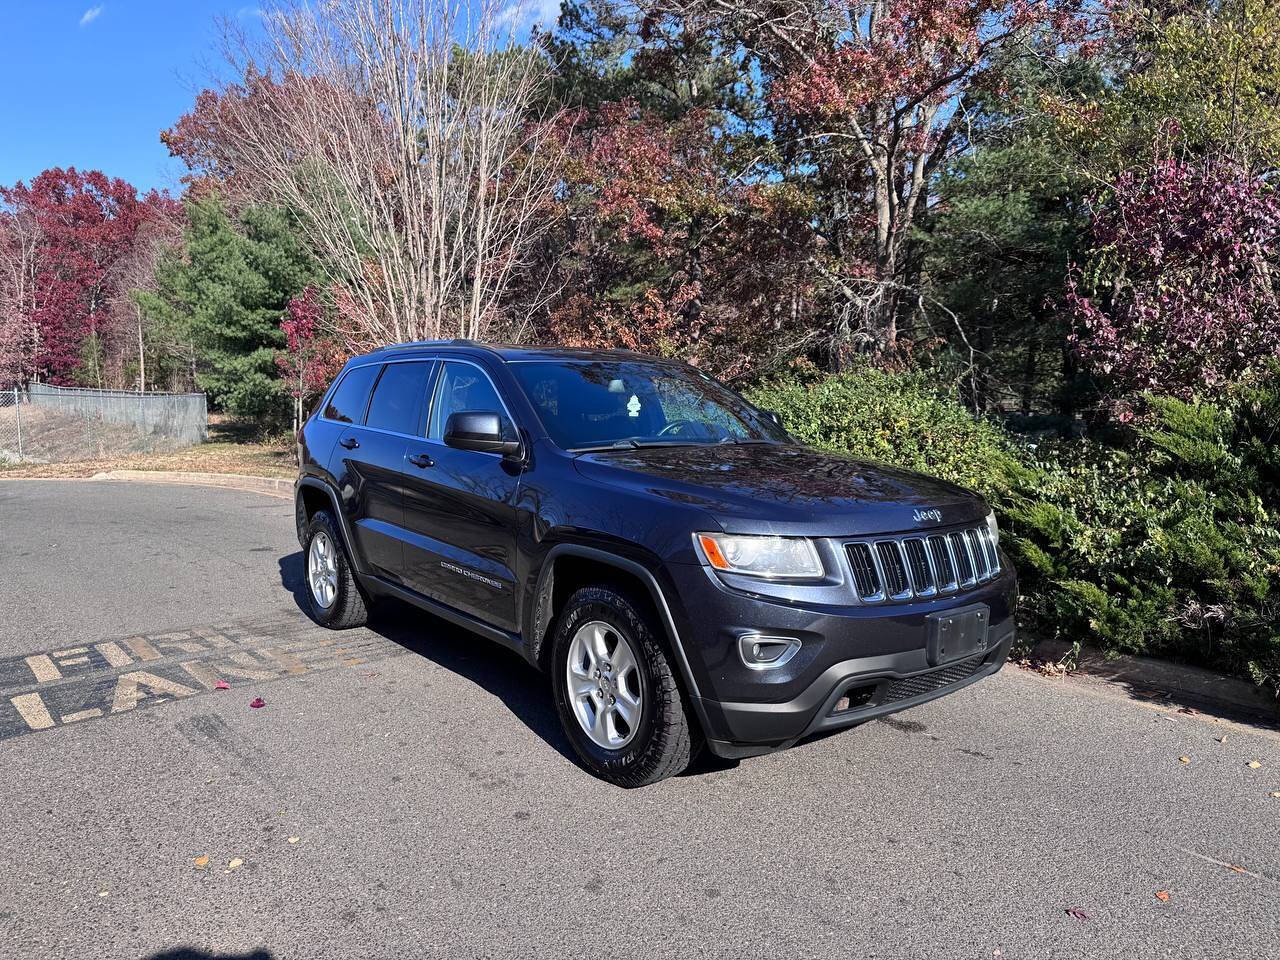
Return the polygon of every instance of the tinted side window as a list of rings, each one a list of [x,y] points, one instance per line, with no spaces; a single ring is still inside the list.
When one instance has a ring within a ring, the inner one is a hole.
[[[514,427],[508,420],[503,403],[489,379],[481,370],[468,364],[445,361],[442,372],[438,379],[428,432],[428,438],[442,440],[449,415],[458,412],[498,412],[501,418],[504,438],[516,438]]]
[[[418,435],[419,405],[425,391],[427,375],[431,364],[422,362],[388,364],[374,389],[366,421],[367,426],[399,433]]]
[[[362,423],[370,387],[379,368],[376,364],[351,369],[343,378],[327,403],[324,412],[324,418],[347,423]]]

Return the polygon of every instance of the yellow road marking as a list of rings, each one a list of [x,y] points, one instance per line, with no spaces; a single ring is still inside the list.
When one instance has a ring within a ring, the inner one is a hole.
[[[253,680],[270,680],[278,678],[279,674],[273,670],[256,668],[248,668],[225,663],[216,663],[209,661],[186,661],[178,665],[208,690],[214,689],[218,679],[231,678]]]
[[[47,654],[39,654],[26,657],[25,661],[38,682],[42,683],[60,679],[63,675]]]
[[[186,632],[177,632],[169,634],[151,635],[149,639],[152,644],[169,649],[175,649],[182,652],[191,653],[205,652],[207,648],[203,645],[192,640],[190,634]]]
[[[112,714],[134,709],[143,697],[142,688],[148,689],[155,693],[169,694],[175,697],[192,695],[198,691],[184,685],[144,671],[134,671],[118,677],[113,699]]]
[[[110,666],[114,668],[129,666],[134,661],[113,640],[95,644],[96,648]]]
[[[286,675],[298,675],[308,672],[308,667],[297,658],[279,649],[268,648],[260,652],[266,656],[276,661],[284,671]]]
[[[160,655],[144,636],[136,636],[134,637],[126,638],[123,642],[133,653],[140,660],[147,661],[159,659]]]
[[[90,708],[66,715],[61,718],[61,723],[65,725],[71,723],[81,720],[93,718],[102,716],[102,710],[98,708]]]
[[[38,692],[12,697],[11,702],[31,730],[47,729],[54,726],[54,721],[44,704]]]
[[[217,630],[207,630],[202,628],[198,628],[191,631],[194,635],[209,642],[214,648],[225,648],[233,645],[232,641]]]
[[[199,661],[186,661],[179,664],[181,668],[185,671],[204,687],[209,690],[214,689],[217,681],[221,677],[211,669],[207,663]]]

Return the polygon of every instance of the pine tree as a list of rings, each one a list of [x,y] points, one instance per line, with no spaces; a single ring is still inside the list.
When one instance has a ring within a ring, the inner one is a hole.
[[[286,342],[279,324],[291,299],[302,292],[314,275],[314,260],[292,230],[287,214],[277,210],[250,208],[233,221],[216,196],[187,202],[188,225],[182,255],[169,258],[158,270],[156,292],[139,294],[144,309],[156,320],[180,331],[195,344],[197,355],[196,381],[217,408],[266,423],[282,420],[289,411],[288,397],[274,358]]]

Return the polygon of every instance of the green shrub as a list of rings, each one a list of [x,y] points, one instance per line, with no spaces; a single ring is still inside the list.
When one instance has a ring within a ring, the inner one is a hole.
[[[763,385],[747,394],[755,405],[781,413],[788,431],[801,443],[914,469],[975,490],[994,503],[1006,494],[1010,485],[1028,480],[1015,443],[998,425],[978,418],[938,389],[926,372],[892,373],[868,367],[808,384],[779,382]]]
[[[1036,632],[1094,644],[1110,651],[1174,657],[1251,677],[1255,682],[1280,688],[1280,497],[1277,492],[1280,475],[1280,365],[1255,378],[1230,404],[1212,405],[1152,397],[1144,424],[1125,448],[1108,447],[1095,440],[1027,444],[991,422],[973,416],[921,373],[897,374],[865,369],[810,384],[769,384],[750,393],[753,403],[780,411],[791,433],[805,443],[920,470],[979,491],[998,510],[1003,544],[1020,571],[1023,624]]]

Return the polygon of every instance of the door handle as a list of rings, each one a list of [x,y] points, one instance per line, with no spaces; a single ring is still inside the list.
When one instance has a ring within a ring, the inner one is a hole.
[[[422,453],[409,455],[407,459],[412,464],[420,468],[427,468],[434,465],[434,461],[429,455]]]
[[[352,450],[359,447],[359,441],[353,437],[344,437],[338,441],[340,446],[341,446],[348,450]]]

